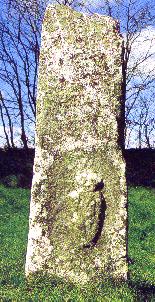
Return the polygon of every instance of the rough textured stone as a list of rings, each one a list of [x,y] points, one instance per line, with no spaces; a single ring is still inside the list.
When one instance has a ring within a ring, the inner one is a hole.
[[[28,276],[36,272],[47,272],[52,275],[62,277],[70,281],[83,283],[93,280],[110,277],[117,279],[126,279],[127,272],[126,253],[126,206],[127,200],[125,176],[125,165],[120,145],[123,131],[120,126],[122,117],[121,84],[122,79],[121,68],[122,40],[118,30],[118,23],[109,17],[97,15],[89,16],[77,12],[68,7],[61,5],[51,6],[47,8],[43,24],[39,74],[36,134],[36,149],[30,211],[30,223],[26,264],[26,275]]]

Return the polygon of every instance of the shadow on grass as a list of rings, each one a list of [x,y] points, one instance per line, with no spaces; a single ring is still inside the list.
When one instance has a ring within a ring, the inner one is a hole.
[[[138,282],[128,281],[128,285],[130,289],[131,288],[135,291],[137,298],[139,302],[146,302],[146,301],[148,302],[153,301],[151,302],[155,301],[155,285],[151,285],[145,282]]]

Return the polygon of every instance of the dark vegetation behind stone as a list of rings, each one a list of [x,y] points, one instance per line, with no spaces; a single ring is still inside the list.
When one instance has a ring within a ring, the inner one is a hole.
[[[31,187],[33,172],[33,164],[35,151],[34,149],[30,149],[27,151],[23,149],[9,149],[5,150],[0,148],[0,181],[7,186],[16,187],[30,188]],[[126,171],[127,181],[129,185],[139,185],[155,187],[155,149],[125,149]]]
[[[35,152],[34,149],[30,149],[26,150],[22,149],[11,149],[3,150],[5,149],[0,149],[0,182],[7,186],[14,187],[30,188],[31,187],[33,172],[33,168],[34,156]]]
[[[126,170],[126,175],[128,184],[137,185],[148,186],[155,187],[155,149],[128,149],[126,150],[125,150]]]

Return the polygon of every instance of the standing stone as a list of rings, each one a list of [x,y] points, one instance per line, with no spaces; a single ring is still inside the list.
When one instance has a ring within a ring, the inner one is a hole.
[[[127,275],[126,248],[126,222],[127,217],[126,208],[127,199],[125,175],[125,165],[121,149],[121,144],[123,135],[121,90],[122,74],[121,68],[122,39],[119,33],[117,22],[109,17],[96,14],[90,16],[77,12],[66,6],[61,5],[51,6],[47,8],[43,24],[39,74],[36,131],[36,148],[30,212],[30,221],[26,262],[26,275],[29,276],[36,272],[47,273],[77,283],[83,283],[110,277],[117,280],[126,279]]]

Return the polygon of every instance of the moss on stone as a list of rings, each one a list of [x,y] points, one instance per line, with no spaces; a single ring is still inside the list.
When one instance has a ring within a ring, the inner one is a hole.
[[[127,271],[126,256],[126,198],[125,165],[118,139],[119,135],[118,120],[121,114],[121,62],[122,40],[117,30],[116,21],[110,18],[97,15],[87,16],[77,12],[68,7],[62,5],[48,7],[44,19],[42,35],[42,45],[40,59],[37,111],[36,138],[36,150],[31,205],[29,239],[26,266],[27,275],[36,271],[42,270],[73,281],[83,283],[96,278],[102,278],[113,277],[117,279],[126,278]],[[101,234],[94,247],[84,248],[92,239],[98,227],[101,201],[99,192],[93,192],[94,185],[103,179],[105,186],[103,192],[106,203],[105,219]]]

